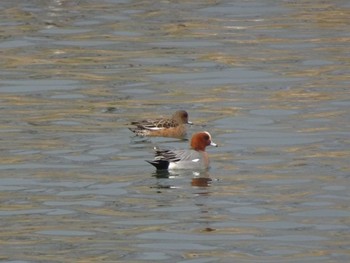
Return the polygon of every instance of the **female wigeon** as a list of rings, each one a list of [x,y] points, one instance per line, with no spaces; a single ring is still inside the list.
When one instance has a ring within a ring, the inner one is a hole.
[[[157,168],[157,170],[176,169],[209,169],[209,157],[207,152],[205,152],[206,146],[213,146],[217,147],[216,143],[212,142],[211,136],[208,132],[204,131],[205,132],[199,132],[194,134],[191,139],[190,149],[186,150],[177,150],[161,149],[155,148],[155,157],[153,161],[146,161],[151,164]]]
[[[128,128],[138,136],[148,136],[163,137],[167,137],[182,138],[186,136],[186,128],[185,124],[193,124],[188,119],[189,117],[187,112],[183,110],[179,110],[174,113],[171,118],[166,118],[150,119],[138,121],[131,122],[131,124],[137,126],[134,128]]]

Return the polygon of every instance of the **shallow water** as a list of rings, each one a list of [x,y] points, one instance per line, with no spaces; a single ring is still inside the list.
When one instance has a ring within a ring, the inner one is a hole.
[[[0,257],[1,262],[182,262],[350,262],[349,126],[350,6],[348,1],[220,1],[54,1],[4,1],[0,2],[2,17],[0,91],[1,119],[0,186],[1,218]],[[147,140],[132,137],[126,124],[132,120],[170,114],[178,109],[186,109],[195,125],[189,127],[189,135],[198,130],[208,130],[220,147],[208,149],[213,167],[207,172],[189,171],[157,174],[144,160],[152,158],[152,146],[157,145],[185,148],[189,142],[174,139],[154,138]]]

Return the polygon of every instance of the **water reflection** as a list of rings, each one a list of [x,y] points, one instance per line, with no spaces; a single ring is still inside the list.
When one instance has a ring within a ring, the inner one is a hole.
[[[180,186],[176,184],[176,179],[185,179],[186,183],[187,181],[191,186],[198,187],[208,187],[210,186],[212,182],[212,178],[210,176],[209,172],[205,171],[178,170],[157,170],[151,175],[154,177],[158,179],[155,188],[163,189],[166,188],[177,188]]]
[[[196,178],[192,178],[191,184],[192,186],[203,187],[209,187],[211,185],[212,181],[212,179],[208,177],[194,177]]]

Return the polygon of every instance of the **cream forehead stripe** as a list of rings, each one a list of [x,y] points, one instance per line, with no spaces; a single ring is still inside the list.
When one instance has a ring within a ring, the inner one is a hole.
[[[203,132],[206,133],[209,137],[210,141],[211,140],[211,136],[209,132],[205,131]]]

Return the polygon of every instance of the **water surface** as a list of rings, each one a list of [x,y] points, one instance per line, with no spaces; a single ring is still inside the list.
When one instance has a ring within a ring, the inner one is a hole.
[[[347,1],[226,1],[61,1],[6,1],[1,1],[2,17],[0,24],[2,29],[0,73],[1,133],[0,170],[1,233],[0,260],[4,262],[190,262],[349,262],[350,189],[349,178],[349,125],[350,7]],[[174,139],[154,138],[147,140],[134,138],[126,126],[132,120],[170,114],[179,109],[186,109],[195,125],[189,127],[189,135],[198,130],[208,130],[220,147],[209,149],[212,166],[208,172],[188,171],[158,174],[143,160],[151,159],[153,145],[187,148],[188,142]]]

